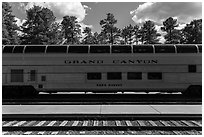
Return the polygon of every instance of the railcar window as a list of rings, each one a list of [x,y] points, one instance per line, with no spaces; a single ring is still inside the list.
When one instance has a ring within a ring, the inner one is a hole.
[[[133,53],[153,53],[153,47],[151,46],[133,46]]]
[[[94,73],[87,73],[87,79],[90,80],[101,80],[102,76],[101,73],[96,73],[92,72]]]
[[[68,51],[68,53],[88,53],[88,46],[69,46]]]
[[[127,79],[130,80],[141,80],[142,78],[142,72],[128,72],[127,75]]]
[[[199,53],[202,53],[202,46],[199,45],[198,47],[199,49]]]
[[[67,51],[67,46],[48,46],[46,52],[47,53],[66,53]]]
[[[30,81],[35,81],[36,79],[36,70],[31,70],[30,73]]]
[[[121,80],[122,78],[122,73],[120,72],[108,72],[107,75],[107,79],[110,80]]]
[[[25,46],[15,46],[13,50],[13,53],[23,53],[24,47]]]
[[[45,53],[45,50],[46,46],[26,46],[24,53]]]
[[[90,53],[110,53],[110,46],[90,46]]]
[[[193,73],[197,71],[196,65],[188,65],[188,72]]]
[[[175,53],[175,47],[173,46],[155,46],[155,53]]]
[[[177,47],[176,45],[177,51],[177,53],[197,53],[197,49],[196,46],[184,46],[178,45]]]
[[[12,53],[14,46],[5,46],[3,50],[3,53]]]
[[[131,46],[112,46],[112,51],[110,52],[115,53],[132,53],[132,51]]]
[[[149,72],[148,75],[148,79],[151,80],[161,80],[162,78],[162,73],[160,72]]]
[[[24,73],[23,69],[11,69],[11,82],[23,82],[24,80],[24,75],[23,75]]]
[[[41,81],[46,81],[46,76],[41,76]]]

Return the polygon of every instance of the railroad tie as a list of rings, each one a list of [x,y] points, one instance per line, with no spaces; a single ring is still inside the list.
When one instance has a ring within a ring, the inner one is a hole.
[[[93,126],[98,126],[99,122],[98,120],[94,120],[94,122]]]
[[[64,126],[69,122],[67,121],[63,121],[62,124],[61,122],[59,126]]]
[[[127,126],[133,126],[131,122],[128,120],[126,121],[125,121]]]
[[[160,120],[160,121],[163,125],[167,127],[168,126],[172,126],[170,125],[165,121]]]
[[[73,121],[75,122],[71,125],[73,126],[77,126],[79,122],[80,121]]]
[[[191,122],[200,127],[202,127],[202,124],[199,123],[195,121],[191,121]]]
[[[20,126],[26,122],[27,121],[21,121],[19,122],[18,122],[12,126]]]
[[[71,133],[68,131],[67,130],[66,135],[69,135]]]
[[[31,121],[27,123],[23,126],[30,126],[36,122],[37,121]]]
[[[136,134],[137,136],[138,132],[136,131],[131,131],[131,134]]]
[[[190,127],[191,127],[195,126],[191,123],[187,121],[184,120],[180,121]]]
[[[176,121],[175,120],[171,120],[171,124],[172,123],[178,127],[181,127],[182,125]]]
[[[87,126],[88,125],[88,121],[84,121],[82,126]]]
[[[107,126],[107,124],[108,126],[107,121],[103,121],[103,126]]]
[[[24,135],[28,135],[32,134],[32,131],[28,131],[24,133],[22,134]]]
[[[4,124],[3,127],[4,127],[10,126],[14,123],[18,121],[11,121],[9,122]]]
[[[36,134],[40,135],[43,135],[45,132],[46,131],[41,131]]]
[[[118,120],[114,121],[116,122],[116,126],[122,126],[120,121]]]
[[[6,132],[2,131],[2,135],[6,135],[8,133],[10,132],[4,131]]]
[[[60,132],[59,131],[55,131],[50,134],[52,135],[56,135]]]
[[[52,121],[46,126],[53,126],[56,122],[57,121]]]
[[[156,127],[157,126],[155,122],[151,120],[148,121],[151,125]]]
[[[145,127],[146,126],[144,122],[140,120],[138,120],[139,125]]]
[[[171,131],[176,135],[183,135],[181,132],[177,131]]]
[[[124,131],[119,131],[119,134],[124,134]]]
[[[87,132],[83,131],[80,131],[80,134],[85,134]]]
[[[36,125],[34,126],[41,126],[47,121],[42,121],[40,122]]]

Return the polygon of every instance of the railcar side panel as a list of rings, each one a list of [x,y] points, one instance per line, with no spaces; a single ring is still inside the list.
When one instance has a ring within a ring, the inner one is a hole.
[[[202,85],[202,58],[200,53],[193,53],[177,54],[173,53],[157,54],[149,53],[151,54],[73,54],[47,54],[41,53],[39,54],[3,54],[3,60],[2,79],[3,85],[31,85],[36,89],[40,91],[62,90],[66,91],[136,91],[147,90],[152,91],[156,90],[167,91],[182,91],[186,89],[191,85]]]

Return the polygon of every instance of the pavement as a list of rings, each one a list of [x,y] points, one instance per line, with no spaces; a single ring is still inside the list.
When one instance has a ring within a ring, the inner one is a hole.
[[[2,114],[202,114],[202,105],[2,105]]]

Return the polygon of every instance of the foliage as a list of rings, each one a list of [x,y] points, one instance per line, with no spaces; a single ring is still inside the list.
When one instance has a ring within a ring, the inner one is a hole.
[[[184,40],[186,44],[201,44],[202,42],[202,19],[198,19],[200,20],[194,20],[189,23],[191,24],[187,24],[185,28],[181,31],[183,31]]]
[[[115,39],[116,39],[118,38],[120,34],[120,30],[116,27],[114,26],[117,22],[117,20],[115,19],[113,14],[112,13],[108,13],[107,16],[107,18],[100,21],[100,24],[102,28],[102,33],[101,33],[102,35],[100,36],[105,36],[103,35],[104,33],[107,37],[108,41],[108,43],[114,44],[115,43]]]
[[[61,21],[62,27],[62,32],[64,36],[65,40],[66,38],[67,40],[66,44],[70,44],[70,43],[72,44],[79,43],[79,36],[81,31],[80,28],[81,27],[78,23],[77,18],[74,16],[64,16],[63,19],[62,23]]]
[[[129,26],[124,27],[122,30],[121,35],[123,39],[124,37],[124,44],[132,44],[133,40],[133,34],[134,36],[133,32],[134,34],[134,28],[130,23]]]
[[[136,40],[132,41],[137,44],[138,44],[139,40],[139,29],[140,29],[138,25],[136,25],[133,27],[133,31],[134,39]]]
[[[75,16],[64,16],[61,23],[55,22],[55,17],[53,13],[50,9],[42,7],[36,6],[26,11],[27,16],[26,18],[26,22],[19,28],[16,24],[15,16],[10,13],[12,13],[11,6],[6,2],[2,2],[2,44],[6,45],[7,44],[40,44],[38,45],[47,44],[80,44],[78,43],[87,44],[142,44],[154,44],[159,43],[159,37],[160,35],[155,28],[155,23],[149,20],[143,23],[142,26],[134,25],[129,24],[129,25],[120,30],[120,29],[116,27],[117,21],[112,13],[106,14],[106,18],[100,21],[101,29],[100,33],[96,32],[92,32],[91,28],[86,27],[82,33],[81,31],[81,27]],[[167,33],[164,36],[166,44],[202,44],[202,19],[194,20],[187,24],[184,29],[179,30],[177,20],[172,17],[168,17],[163,23],[161,30]],[[21,35],[18,35],[17,31],[21,31]],[[85,34],[82,40],[81,33]]]
[[[63,36],[61,32],[61,25],[59,23],[55,22],[53,22],[50,26],[49,30],[47,35],[49,39],[47,43],[48,44],[52,44],[50,45],[54,44],[58,44],[62,43],[63,39]]]
[[[26,11],[27,15],[27,19],[25,23],[23,24],[22,29],[23,34],[21,38],[22,38],[22,44],[48,44],[48,43],[51,38],[48,37],[48,35],[50,32],[50,28],[51,28],[54,21],[55,21],[55,17],[53,13],[50,9],[46,8],[42,7],[44,8],[38,6],[34,6],[34,7]]]
[[[84,44],[95,44],[94,37],[92,34],[91,28],[87,27],[86,27],[82,33],[86,35],[85,36],[82,42]]]
[[[150,21],[146,21],[143,25],[142,30],[143,34],[142,37],[143,35],[143,40],[144,44],[154,44],[159,43],[159,39],[157,38],[162,34],[157,33],[157,30],[155,29],[155,25],[152,21],[148,20]]]
[[[19,28],[16,24],[15,16],[11,14],[12,10],[11,11],[11,6],[6,2],[2,2],[2,44],[5,45],[9,45],[7,44],[12,45],[19,44],[19,38],[17,32],[19,29]]]
[[[178,19],[172,19],[174,18],[170,17],[163,22],[163,27],[161,27],[162,32],[163,31],[165,31],[168,33],[164,36],[166,40],[165,44],[166,43],[170,44],[174,44],[178,43],[178,37],[175,36],[178,36],[177,32],[179,32],[174,29],[177,27],[178,27],[177,20]]]

